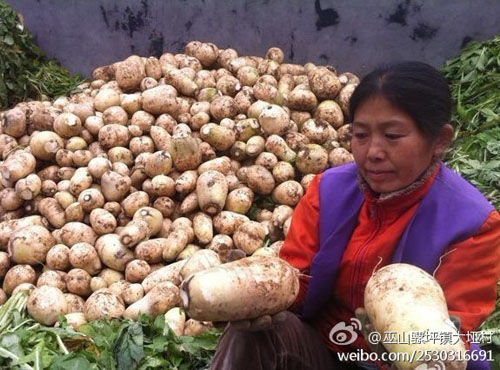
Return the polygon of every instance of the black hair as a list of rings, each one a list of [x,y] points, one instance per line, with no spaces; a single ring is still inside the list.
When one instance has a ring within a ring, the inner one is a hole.
[[[382,66],[365,76],[355,90],[351,97],[349,109],[350,117],[352,122],[356,110],[362,102],[378,95],[385,97],[389,102],[403,111],[414,119],[420,130],[430,141],[437,137],[443,125],[450,123],[452,103],[449,85],[444,77],[437,69],[423,62],[408,61]]]

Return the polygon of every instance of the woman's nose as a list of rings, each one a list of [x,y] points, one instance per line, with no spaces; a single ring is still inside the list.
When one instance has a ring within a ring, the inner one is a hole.
[[[379,139],[375,138],[373,138],[370,142],[368,147],[367,154],[367,158],[370,160],[380,160],[384,159],[386,155],[384,146],[383,145]]]

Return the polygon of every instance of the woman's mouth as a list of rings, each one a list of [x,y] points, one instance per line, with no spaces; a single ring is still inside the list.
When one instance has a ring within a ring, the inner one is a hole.
[[[393,173],[393,171],[372,171],[366,170],[366,175],[370,180],[378,182],[387,180]]]

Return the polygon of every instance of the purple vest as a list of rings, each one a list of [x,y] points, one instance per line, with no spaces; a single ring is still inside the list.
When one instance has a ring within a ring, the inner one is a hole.
[[[422,201],[398,243],[392,259],[393,263],[407,263],[420,267],[432,275],[439,262],[440,257],[449,245],[465,240],[476,233],[494,208],[478,190],[443,164],[429,191]],[[328,169],[323,175],[319,184],[320,219],[319,232],[320,247],[312,262],[310,272],[311,277],[302,313],[303,318],[311,318],[331,299],[337,273],[344,250],[357,224],[358,216],[364,197],[357,180],[357,166],[353,163]],[[490,369],[486,362],[487,367],[474,367],[474,369]]]

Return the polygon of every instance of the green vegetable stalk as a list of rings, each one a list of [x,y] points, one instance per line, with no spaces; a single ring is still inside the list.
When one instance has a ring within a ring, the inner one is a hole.
[[[22,19],[5,1],[0,0],[0,109],[5,109],[17,103],[31,98],[40,100],[44,96],[51,98],[77,91],[77,87],[83,80],[80,75],[72,77],[67,70],[62,67],[56,62],[47,58],[34,42],[32,36],[24,27]]]
[[[10,328],[10,326],[14,318],[14,312],[21,314],[25,311],[27,304],[29,294],[29,290],[21,290],[11,297],[5,304],[0,307],[0,334],[3,333]]]
[[[456,109],[452,118],[455,124],[455,139],[453,147],[446,157],[446,161],[452,168],[460,173],[483,192],[496,208],[500,210],[500,35],[484,42],[474,42],[465,47],[457,58],[447,62],[442,69],[451,86],[452,96],[456,103]]]
[[[446,159],[449,165],[481,190],[497,209],[500,209],[500,35],[482,43],[476,42],[472,43],[463,49],[461,54],[456,58],[447,62],[442,69],[445,76],[449,81],[454,99],[456,103],[456,110],[453,115],[455,126],[455,141],[452,149],[448,154]],[[486,350],[492,350],[494,360],[491,365],[491,369],[500,369],[500,298],[498,298],[495,310],[482,324],[480,330],[481,346]],[[498,289],[500,293],[500,281]]]
[[[142,314],[136,322],[123,319],[103,319],[80,326],[78,332],[69,326],[63,316],[59,318],[59,327],[45,327],[27,316],[26,307],[29,291],[21,291],[10,298],[0,309],[0,369],[43,370],[41,369],[62,370],[72,369],[77,370],[106,370],[165,369],[180,370],[205,369],[209,367],[220,333],[216,330],[210,331],[196,337],[178,336],[166,325],[164,314],[153,319]]]

